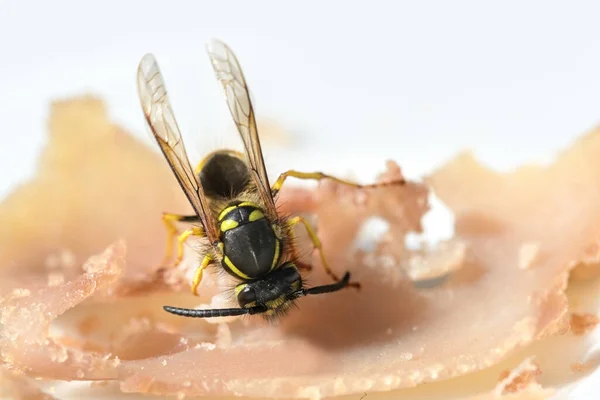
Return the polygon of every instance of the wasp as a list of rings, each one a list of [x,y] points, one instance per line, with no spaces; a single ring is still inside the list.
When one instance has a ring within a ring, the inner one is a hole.
[[[253,108],[247,84],[236,56],[226,44],[218,40],[210,40],[206,47],[213,68],[243,143],[244,152],[227,149],[218,150],[209,154],[193,169],[188,158],[183,140],[168,97],[164,80],[156,60],[152,54],[146,54],[139,63],[137,77],[138,93],[147,124],[194,211],[194,215],[162,214],[168,233],[166,260],[172,256],[174,240],[178,233],[175,223],[184,222],[192,226],[177,237],[178,246],[176,264],[182,260],[184,243],[192,236],[206,238],[203,258],[195,272],[191,287],[195,295],[207,267],[220,267],[238,281],[234,291],[239,307],[219,309],[189,309],[164,306],[165,311],[180,316],[202,318],[260,314],[268,318],[274,318],[287,312],[299,297],[335,292],[348,287],[360,288],[359,282],[351,282],[349,271],[339,278],[329,267],[318,237],[308,221],[299,216],[290,217],[281,215],[276,206],[277,195],[288,177],[317,180],[328,179],[359,188],[391,184],[395,182],[361,185],[318,172],[309,173],[290,170],[281,174],[271,187],[267,174]],[[322,266],[334,283],[309,288],[305,287],[300,270],[311,270],[311,266],[300,262],[294,240],[293,228],[298,224],[303,225],[320,257]]]

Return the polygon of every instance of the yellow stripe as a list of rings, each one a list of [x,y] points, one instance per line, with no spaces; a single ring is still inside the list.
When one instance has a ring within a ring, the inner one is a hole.
[[[249,221],[252,222],[262,219],[264,216],[263,212],[259,209],[256,209],[250,213],[249,217]]]
[[[248,206],[252,207],[258,210],[262,209],[255,203],[247,201],[248,202],[243,202],[237,205],[231,206],[226,208],[221,211],[218,217],[218,220],[221,221],[226,215],[226,214],[235,209],[239,207],[243,207]]]
[[[236,205],[234,206],[232,206],[228,207],[221,211],[221,212],[218,217],[218,220],[221,221],[226,215],[226,214],[235,209],[239,206]]]
[[[241,278],[246,279],[250,279],[250,277],[243,273],[238,269],[235,266],[227,256],[225,256],[224,259],[225,264],[229,267],[232,272]]]
[[[277,264],[278,258],[279,260],[280,250],[280,241],[277,239],[276,238],[275,245],[275,250],[274,257],[272,263],[271,270],[273,270]]]
[[[200,163],[198,163],[195,169],[195,174],[198,175],[199,175],[202,170],[202,169],[208,160],[208,159],[214,155],[214,153],[210,153],[203,159],[202,159]]]
[[[235,287],[235,296],[237,297],[242,290],[249,285],[246,284],[244,283]]]
[[[224,232],[237,227],[239,225],[237,221],[231,220],[224,220],[221,224],[220,228],[221,232]]]
[[[239,204],[238,203],[238,207],[250,206],[255,208],[260,209],[260,208],[257,204],[252,202],[246,201],[247,202],[243,202]]]

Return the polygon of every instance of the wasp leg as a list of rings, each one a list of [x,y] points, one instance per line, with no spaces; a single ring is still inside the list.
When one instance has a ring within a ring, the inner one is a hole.
[[[212,255],[208,254],[204,257],[204,258],[200,266],[196,269],[194,277],[192,283],[191,290],[194,295],[198,295],[197,290],[198,287],[201,282],[203,274],[203,270],[213,261],[213,259]]]
[[[339,183],[345,185],[357,188],[373,188],[397,184],[406,184],[403,179],[387,182],[382,182],[371,184],[363,185],[319,172],[312,172],[310,173],[293,170],[288,170],[280,175],[276,182],[273,185],[271,190],[274,197],[279,192],[285,181],[288,177],[293,177],[299,179],[308,180],[310,179],[319,181],[325,179],[329,179]]]
[[[322,245],[318,237],[309,223],[303,217],[297,216],[288,220],[288,225],[291,227],[299,223],[302,223],[306,230],[313,244],[314,248],[318,250],[320,255],[321,260],[323,267],[328,275],[335,281],[339,281],[340,280],[330,268],[325,257],[322,249]],[[350,283],[347,285],[360,289],[360,284],[356,282]]]
[[[167,213],[163,213],[162,220],[165,227],[167,231],[167,241],[164,259],[161,265],[167,265],[169,261],[173,255],[173,243],[178,231],[177,232],[176,222],[198,222],[200,221],[197,215],[182,215]]]
[[[203,229],[199,227],[193,227],[188,229],[181,234],[177,239],[178,242],[177,255],[174,266],[176,266],[182,261],[183,257],[183,248],[184,244],[190,236],[205,237],[205,233]]]

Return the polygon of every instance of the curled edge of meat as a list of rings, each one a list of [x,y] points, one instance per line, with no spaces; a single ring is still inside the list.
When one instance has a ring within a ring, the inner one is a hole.
[[[101,254],[91,257],[83,266],[84,273],[74,279],[57,286],[29,289],[22,287],[4,296],[0,303],[0,360],[3,367],[15,372],[32,376],[41,376],[52,379],[62,379],[69,377],[88,380],[114,378],[119,360],[110,357],[110,355],[89,353],[61,345],[47,335],[51,322],[69,309],[79,304],[94,294],[109,294],[113,287],[124,271],[125,246],[122,242],[111,246]]]
[[[399,267],[408,254],[402,238],[409,231],[420,231],[420,220],[427,207],[424,186],[414,185],[415,193],[407,199],[400,193],[369,196],[324,183],[316,191],[288,192],[303,195],[299,201],[290,200],[286,206],[292,210],[316,213],[319,218],[318,226],[325,248],[333,249],[332,265],[342,267],[353,259],[353,271],[364,286],[362,301],[348,291],[327,299],[306,299],[300,310],[275,327],[266,327],[257,322],[220,324],[216,333],[209,325],[196,322],[194,327],[213,338],[174,353],[118,362],[108,356],[66,351],[67,359],[95,366],[87,370],[76,363],[61,376],[54,370],[26,363],[19,365],[8,347],[4,363],[33,375],[69,379],[120,379],[124,391],[164,394],[199,394],[296,397],[318,397],[394,389],[461,375],[494,365],[513,351],[543,336],[559,332],[566,315],[567,303],[564,293],[569,271],[599,234],[589,223],[598,194],[584,191],[598,181],[596,176],[584,176],[588,181],[572,183],[569,159],[575,150],[567,150],[549,170],[527,168],[505,176],[491,172],[463,155],[428,178],[428,182],[457,215],[457,240],[468,244],[463,263],[442,286],[426,290],[415,289]],[[95,172],[102,157],[111,156],[115,165],[103,171],[88,194],[93,199],[101,192],[109,220],[119,221],[114,209],[132,196],[123,176],[123,166],[113,153],[115,141],[132,163],[143,160],[138,183],[157,195],[163,211],[182,203],[173,200],[172,181],[161,170],[161,160],[107,120],[101,102],[93,99],[56,104],[51,131],[64,140],[75,134],[102,145],[89,165],[72,153],[72,166],[47,155],[72,151],[70,147],[48,149],[42,179],[54,174],[55,183],[79,178],[69,174],[75,164],[88,174]],[[150,261],[142,248],[150,243],[161,251],[163,242],[152,237],[160,235],[145,213],[160,215],[157,206],[141,210],[130,220],[117,225],[137,246],[121,262],[128,261],[126,284],[139,284],[141,275],[129,274]],[[91,294],[92,289],[82,283],[89,272],[68,274],[64,281],[32,292],[26,287],[7,300],[40,305],[38,295],[79,283],[84,289],[68,293],[53,313],[27,322],[37,324],[30,338],[34,344],[53,343],[46,335],[47,320]],[[339,225],[340,213],[364,218],[377,213],[392,222],[390,232],[374,253],[352,253],[352,243],[359,226]],[[558,250],[547,228],[539,226],[548,216],[565,210],[566,229],[573,241]],[[64,352],[52,352],[31,358],[53,363],[64,358]],[[581,205],[580,211],[588,212],[584,220],[563,207],[574,202]],[[63,237],[61,242],[50,244],[49,248],[73,247],[72,237]],[[473,337],[487,337],[475,344],[464,340],[465,325]],[[61,204],[61,193],[73,193],[69,185],[54,193],[56,204]],[[103,240],[118,232],[110,225],[102,231]],[[583,138],[598,148],[600,134]],[[402,174],[394,163],[389,163],[388,175]],[[522,195],[529,192],[534,201],[546,200],[541,208]],[[214,293],[208,292],[204,298],[186,300],[207,303]],[[84,211],[89,198],[73,203]],[[219,347],[212,343],[225,336],[231,338]],[[87,246],[98,247],[97,238],[91,235]],[[74,149],[90,144],[66,142]],[[504,309],[501,319],[489,309]],[[592,169],[594,160],[588,157],[583,160]],[[313,278],[323,278],[317,267]],[[142,229],[143,241],[133,228]],[[210,281],[205,288],[215,287],[215,281]],[[59,215],[68,222],[71,215]],[[86,253],[75,248],[75,255]],[[480,325],[469,326],[475,319]]]
[[[543,400],[548,399],[557,392],[552,388],[545,388],[537,381],[537,377],[543,373],[532,356],[524,360],[514,368],[505,372],[496,386],[491,392],[471,397],[467,400],[491,400],[495,399],[502,400]]]

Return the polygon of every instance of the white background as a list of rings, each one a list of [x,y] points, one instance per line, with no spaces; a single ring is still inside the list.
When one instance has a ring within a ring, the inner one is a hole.
[[[317,169],[337,173],[355,172],[362,179],[371,179],[388,157],[399,161],[408,176],[417,177],[468,147],[489,164],[502,170],[526,162],[551,160],[552,154],[598,123],[600,115],[600,2],[512,1],[496,2],[458,1],[366,2],[318,1],[287,2],[175,1],[47,1],[31,2],[0,0],[0,138],[0,195],[34,172],[35,158],[44,141],[48,106],[52,99],[91,92],[106,98],[113,119],[146,138],[146,134],[135,87],[136,65],[145,52],[154,52],[162,68],[176,113],[193,159],[207,151],[205,139],[213,146],[222,144],[222,133],[231,132],[232,125],[203,47],[206,40],[215,36],[227,42],[238,55],[252,90],[257,114],[276,119],[292,132],[302,152],[267,153],[267,165],[277,172],[288,168]]]

